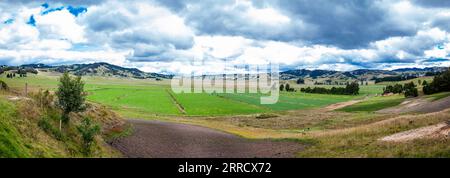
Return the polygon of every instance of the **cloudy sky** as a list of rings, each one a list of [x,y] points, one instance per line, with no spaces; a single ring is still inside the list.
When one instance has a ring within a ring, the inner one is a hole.
[[[0,64],[13,65],[36,63],[42,63],[54,65],[80,63],[106,62],[127,67],[135,67],[148,72],[183,73],[194,64],[194,60],[206,61],[207,65],[200,68],[215,72],[221,69],[213,64],[224,61],[236,65],[275,62],[279,63],[282,69],[294,69],[298,68],[319,69],[350,70],[361,68],[388,69],[407,67],[450,66],[450,1],[440,0],[414,0],[410,1],[394,0],[265,0],[204,0],[200,1],[182,0],[80,0],[76,1],[66,0],[1,0],[0,5]]]

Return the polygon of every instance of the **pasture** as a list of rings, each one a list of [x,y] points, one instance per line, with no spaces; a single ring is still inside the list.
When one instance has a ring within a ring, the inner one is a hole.
[[[226,93],[214,94],[201,93],[197,94],[176,94],[172,93],[168,80],[161,81],[132,79],[128,78],[100,77],[94,77],[86,76],[82,78],[86,83],[85,88],[88,93],[87,99],[91,102],[102,104],[117,112],[125,117],[132,118],[143,116],[210,116],[233,115],[242,115],[304,109],[317,108],[332,104],[361,98],[370,95],[381,93],[383,85],[376,85],[360,86],[360,95],[355,96],[339,95],[310,94],[298,92],[281,92],[278,103],[270,105],[264,105],[260,104],[261,94],[235,93],[230,94]],[[26,82],[30,91],[37,91],[40,89],[48,89],[52,91],[56,89],[58,82],[58,75],[50,73],[40,73],[37,75],[30,75],[25,78],[21,78],[7,79],[3,74],[0,78],[6,82],[13,88],[17,90],[23,90]],[[294,86],[299,90],[299,86]]]
[[[396,94],[398,95],[386,96],[381,96],[373,97],[369,99],[349,106],[339,109],[339,111],[352,112],[371,112],[380,110],[386,108],[396,106],[403,102],[406,98],[402,95],[400,95]]]

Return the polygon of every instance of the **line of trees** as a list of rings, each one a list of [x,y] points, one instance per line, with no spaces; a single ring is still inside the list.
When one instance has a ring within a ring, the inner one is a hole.
[[[434,77],[432,82],[428,83],[425,82],[425,80],[422,84],[423,86],[423,90],[424,94],[432,94],[440,92],[449,91],[450,91],[450,70],[448,70],[444,72],[440,74],[439,74]]]
[[[417,97],[418,95],[418,89],[417,89],[415,84],[413,83],[415,82],[412,82],[404,84],[403,88],[405,97]]]
[[[15,73],[9,73],[5,76],[8,78],[12,78],[16,77]]]
[[[288,92],[295,92],[295,89],[290,87],[289,83],[284,84],[286,85],[281,84],[279,89],[280,91],[284,91],[284,90]]]
[[[399,75],[401,76],[390,76],[381,78],[377,78],[375,79],[375,83],[386,82],[390,82],[401,81],[413,79],[418,77],[413,75],[407,75],[403,76]]]
[[[396,85],[390,85],[386,86],[383,90],[383,94],[393,93],[394,94],[398,94],[403,93],[403,85],[399,84],[394,84]]]
[[[359,86],[358,82],[353,82],[348,84],[347,84],[345,88],[341,87],[333,87],[330,89],[325,88],[321,87],[315,87],[313,88],[309,87],[305,88],[301,88],[301,92],[309,93],[326,94],[345,95],[358,95],[359,93]]]
[[[412,81],[403,85],[399,84],[391,85],[386,86],[383,90],[383,94],[393,93],[394,94],[399,94],[404,93],[405,97],[417,97],[418,95],[418,89],[417,89],[415,84]]]
[[[16,77],[16,73],[9,73],[5,75],[7,76],[5,77],[10,78],[15,78]],[[19,75],[18,73],[19,77],[27,77],[27,76],[26,72],[25,74],[19,73]]]

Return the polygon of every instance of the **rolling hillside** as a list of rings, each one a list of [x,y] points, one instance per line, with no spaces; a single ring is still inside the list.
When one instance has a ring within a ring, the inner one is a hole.
[[[36,158],[67,157],[86,157],[83,151],[81,137],[77,130],[77,128],[83,118],[88,117],[101,126],[101,134],[95,137],[95,142],[94,151],[88,157],[119,157],[122,155],[107,144],[106,140],[116,137],[118,134],[125,133],[127,126],[124,120],[117,115],[100,105],[90,104],[86,111],[78,114],[73,114],[71,123],[62,127],[62,131],[58,129],[58,125],[60,117],[60,112],[53,106],[47,107],[43,106],[35,93],[31,94],[27,97],[16,94],[18,93],[0,90],[0,158]]]
[[[447,67],[430,67],[428,68],[407,68],[392,70],[382,70],[360,69],[351,71],[347,71],[343,72],[342,71],[324,70],[309,70],[305,69],[291,70],[281,72],[281,79],[287,80],[301,78],[308,78],[312,80],[319,80],[344,81],[357,80],[370,81],[385,77],[390,77],[395,76],[404,77],[408,76],[417,77],[434,75],[443,71],[447,69]]]
[[[167,79],[172,78],[172,75],[168,75],[156,73],[147,73],[135,68],[127,68],[114,65],[108,63],[100,62],[102,63],[81,64],[63,65],[57,66],[53,66],[42,64],[29,64],[18,66],[4,66],[0,67],[0,74],[7,71],[11,72],[16,73],[20,70],[24,70],[34,73],[38,71],[45,71],[56,72],[60,73],[67,72],[71,73],[75,75],[86,76],[94,76],[115,77],[119,77],[143,79],[151,78],[158,79]]]

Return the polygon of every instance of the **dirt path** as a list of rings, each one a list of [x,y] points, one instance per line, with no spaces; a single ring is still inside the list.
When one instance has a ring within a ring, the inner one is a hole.
[[[360,100],[354,100],[343,102],[333,104],[326,107],[325,108],[326,111],[331,111],[339,109],[355,104],[360,102],[364,100],[364,99]]]
[[[392,114],[407,113],[413,112],[414,113],[429,113],[441,111],[450,108],[450,97],[446,97],[446,98],[431,102],[429,101],[425,98],[417,98],[409,99],[405,101],[398,106],[377,111],[377,113],[384,113],[384,114],[388,113]]]
[[[215,158],[219,157],[234,158],[245,158],[260,157],[264,158],[271,157],[294,157],[295,153],[303,149],[303,145],[293,142],[261,140],[249,140],[233,135],[202,127],[189,125],[156,121],[134,120],[128,120],[134,127],[134,133],[130,136],[113,141],[111,145],[121,151],[127,157],[146,157],[169,158]]]
[[[385,137],[384,137],[379,140],[383,141],[398,142],[408,141],[421,138],[445,137],[448,137],[450,133],[450,125],[447,123],[442,123],[438,124],[415,129],[402,132]]]

